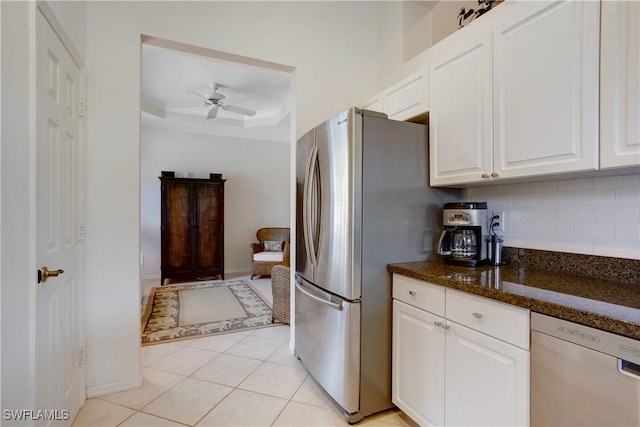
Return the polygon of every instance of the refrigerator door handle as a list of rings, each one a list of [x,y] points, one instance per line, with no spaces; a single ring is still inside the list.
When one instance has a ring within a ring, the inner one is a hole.
[[[343,308],[341,303],[334,302],[330,299],[323,298],[322,296],[315,294],[318,292],[313,292],[301,283],[300,280],[296,279],[296,288],[301,292],[307,296],[315,300],[331,307],[337,310],[342,311]]]
[[[314,242],[315,238],[315,232],[317,217],[315,210],[317,205],[317,192],[314,191],[315,179],[315,173],[318,151],[317,147],[313,147],[309,160],[306,177],[306,183],[303,196],[303,216],[304,240],[307,252],[310,256],[312,265],[317,265],[317,255]]]

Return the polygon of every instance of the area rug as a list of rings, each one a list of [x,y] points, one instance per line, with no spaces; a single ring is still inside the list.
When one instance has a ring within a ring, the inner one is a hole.
[[[233,332],[244,329],[272,326],[280,323],[272,321],[272,311],[269,305],[250,283],[244,280],[229,280],[185,283],[152,288],[142,320],[142,334],[141,341],[143,346],[224,333]]]

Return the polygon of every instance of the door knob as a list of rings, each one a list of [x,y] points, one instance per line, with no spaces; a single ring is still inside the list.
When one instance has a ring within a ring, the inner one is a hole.
[[[39,270],[38,271],[38,283],[44,283],[50,277],[56,277],[61,274],[65,271],[61,269],[54,270],[50,270],[45,266],[44,266]]]

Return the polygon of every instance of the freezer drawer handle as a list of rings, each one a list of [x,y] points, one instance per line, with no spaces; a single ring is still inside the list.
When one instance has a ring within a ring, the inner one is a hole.
[[[338,303],[325,299],[313,294],[305,289],[304,288],[297,280],[296,283],[296,287],[299,291],[303,293],[309,297],[317,301],[325,304],[328,305],[337,310],[342,310],[342,304]]]

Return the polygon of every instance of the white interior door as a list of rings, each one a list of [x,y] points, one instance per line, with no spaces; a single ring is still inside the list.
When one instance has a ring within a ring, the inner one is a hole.
[[[85,376],[81,353],[82,339],[79,281],[79,230],[81,125],[78,112],[80,92],[80,70],[43,15],[37,11],[36,104],[36,260],[38,268],[45,267],[54,271],[57,277],[43,278],[36,286],[36,409],[58,410],[45,425],[70,424],[85,400]]]

